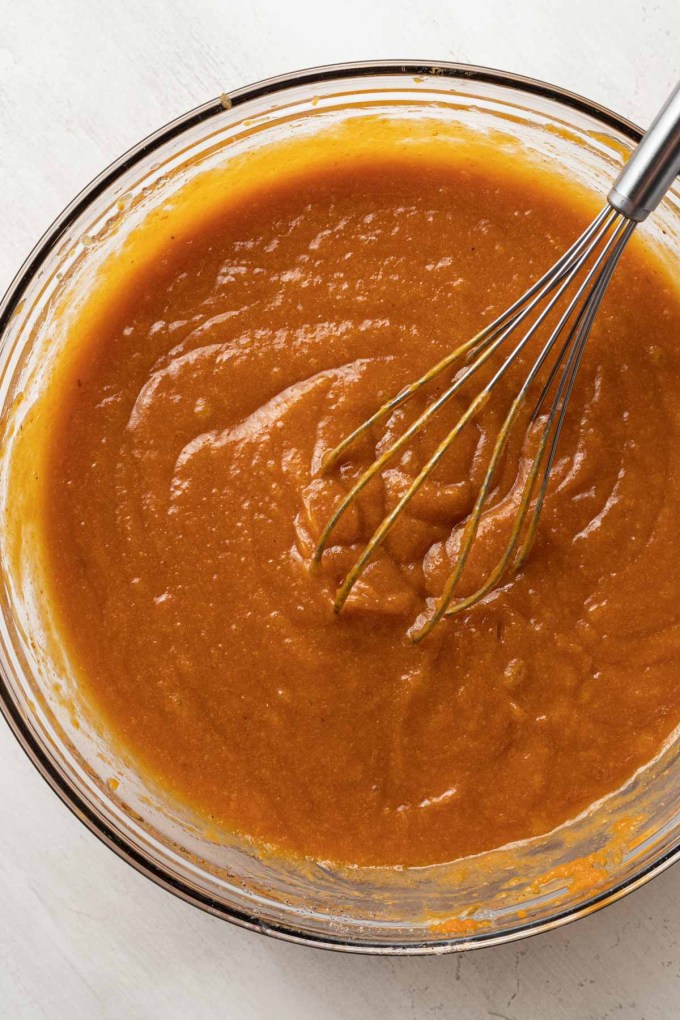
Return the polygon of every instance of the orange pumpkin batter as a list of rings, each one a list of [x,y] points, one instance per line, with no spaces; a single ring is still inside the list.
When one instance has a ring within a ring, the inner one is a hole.
[[[444,861],[547,831],[615,788],[653,756],[680,718],[680,319],[680,299],[656,257],[636,238],[624,257],[593,331],[568,417],[536,544],[522,572],[463,617],[442,623],[420,646],[409,645],[403,634],[447,575],[451,532],[469,512],[504,400],[489,406],[421,494],[337,619],[331,609],[334,587],[461,405],[449,409],[341,522],[318,575],[308,571],[314,544],[338,498],[415,409],[402,409],[324,478],[312,477],[323,454],[391,395],[500,312],[579,235],[593,208],[556,184],[550,173],[486,161],[463,146],[444,160],[366,151],[359,162],[333,156],[258,186],[172,237],[152,265],[129,264],[123,285],[101,300],[96,327],[73,339],[78,350],[53,377],[58,406],[47,449],[42,526],[54,608],[82,685],[110,728],[146,771],[205,818],[288,852],[359,864],[422,864]],[[504,505],[516,489],[519,462],[509,456],[480,548],[497,553]]]

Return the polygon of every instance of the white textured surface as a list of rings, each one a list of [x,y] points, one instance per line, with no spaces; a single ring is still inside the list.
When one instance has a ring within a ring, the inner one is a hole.
[[[680,1016],[680,869],[672,870],[629,898],[580,923],[517,945],[446,958],[386,960],[340,956],[265,940],[204,915],[154,887],[98,843],[58,802],[0,723],[0,1019],[5,1020],[174,1020],[216,1018],[303,1020],[314,1018],[504,1018],[508,1020],[671,1019]],[[379,57],[448,59],[496,66],[543,78],[591,97],[645,124],[680,72],[680,4],[674,0],[346,0],[331,5],[325,0],[122,0],[108,5],[98,0],[4,0],[0,22],[0,289],[4,286],[41,232],[79,188],[116,155],[165,121],[219,93],[275,73],[324,62]]]

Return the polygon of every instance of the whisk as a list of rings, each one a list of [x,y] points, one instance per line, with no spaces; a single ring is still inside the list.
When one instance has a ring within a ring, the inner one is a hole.
[[[414,643],[422,640],[443,617],[462,613],[481,600],[521,566],[531,549],[545,497],[565,414],[596,313],[622,253],[636,226],[655,209],[680,172],[680,88],[678,84],[627,162],[607,196],[607,204],[568,251],[560,257],[548,271],[495,320],[390,399],[324,457],[319,473],[327,473],[359,438],[446,371],[458,365],[458,371],[444,391],[434,397],[408,428],[363,472],[334,511],[323,530],[313,556],[313,568],[319,565],[337,524],[365,488],[466,384],[488,363],[492,378],[481,386],[399,500],[375,530],[337,591],[333,609],[338,614],[373,556],[414,497],[469,422],[482,410],[503,378],[549,316],[559,317],[516,393],[495,441],[484,479],[463,528],[461,539],[441,595],[423,622],[416,621],[407,634]],[[475,591],[465,597],[456,597],[456,591],[472,551],[503,455],[534,383],[544,365],[548,374],[528,419],[538,431],[536,451],[530,463],[508,539],[500,559]],[[494,372],[493,358],[497,354],[500,362]]]

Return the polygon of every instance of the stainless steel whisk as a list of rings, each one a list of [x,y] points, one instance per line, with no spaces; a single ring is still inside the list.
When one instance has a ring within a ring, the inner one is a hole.
[[[337,524],[362,491],[456,393],[514,337],[518,341],[476,395],[390,512],[382,520],[337,591],[334,608],[338,614],[369,562],[403,512],[462,431],[490,399],[494,389],[549,316],[559,314],[558,303],[573,286],[574,292],[517,392],[499,431],[480,490],[463,529],[460,545],[442,593],[424,623],[412,626],[408,635],[413,642],[421,641],[444,616],[456,615],[474,605],[521,565],[532,545],[543,504],[565,414],[593,321],[620,257],[637,224],[655,209],[680,172],[680,87],[679,83],[624,167],[607,196],[607,204],[572,247],[510,307],[485,328],[388,401],[324,457],[320,474],[331,470],[351,444],[457,362],[465,366],[441,394],[433,398],[413,423],[365,470],[335,510],[322,533],[313,557],[313,567],[318,566]],[[455,600],[456,591],[473,547],[496,473],[509,439],[534,381],[555,350],[554,359],[529,419],[538,423],[538,444],[522,492],[508,542],[498,563],[475,592]],[[538,418],[551,392],[553,398],[543,421]],[[519,327],[529,319],[527,330],[519,335]]]

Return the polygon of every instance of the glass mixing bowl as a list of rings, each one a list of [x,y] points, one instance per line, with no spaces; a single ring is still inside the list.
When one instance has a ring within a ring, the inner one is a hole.
[[[337,868],[327,862],[287,862],[204,826],[150,785],[114,747],[80,698],[66,658],[50,630],[48,606],[43,605],[38,564],[30,527],[32,487],[13,482],[9,472],[19,433],[61,348],[70,309],[76,309],[96,271],[150,210],[160,208],[193,176],[271,141],[333,125],[340,118],[378,113],[404,120],[428,116],[478,132],[496,132],[534,157],[556,161],[572,176],[603,196],[641,132],[619,116],[577,96],[534,80],[464,65],[388,62],[337,65],[275,78],[219,98],[179,118],[133,148],[99,176],[68,207],[40,241],[16,277],[0,308],[0,396],[3,440],[0,455],[2,586],[0,598],[0,706],[19,743],[65,804],[114,851],[161,886],[210,912],[251,929],[297,942],[350,951],[400,954],[433,953],[497,944],[551,928],[584,915],[641,885],[675,861],[680,845],[678,740],[671,739],[656,759],[618,791],[550,834],[447,865],[412,869]],[[680,196],[676,186],[646,228],[661,253],[680,259]],[[20,522],[21,552],[18,560],[8,547],[9,522]]]

